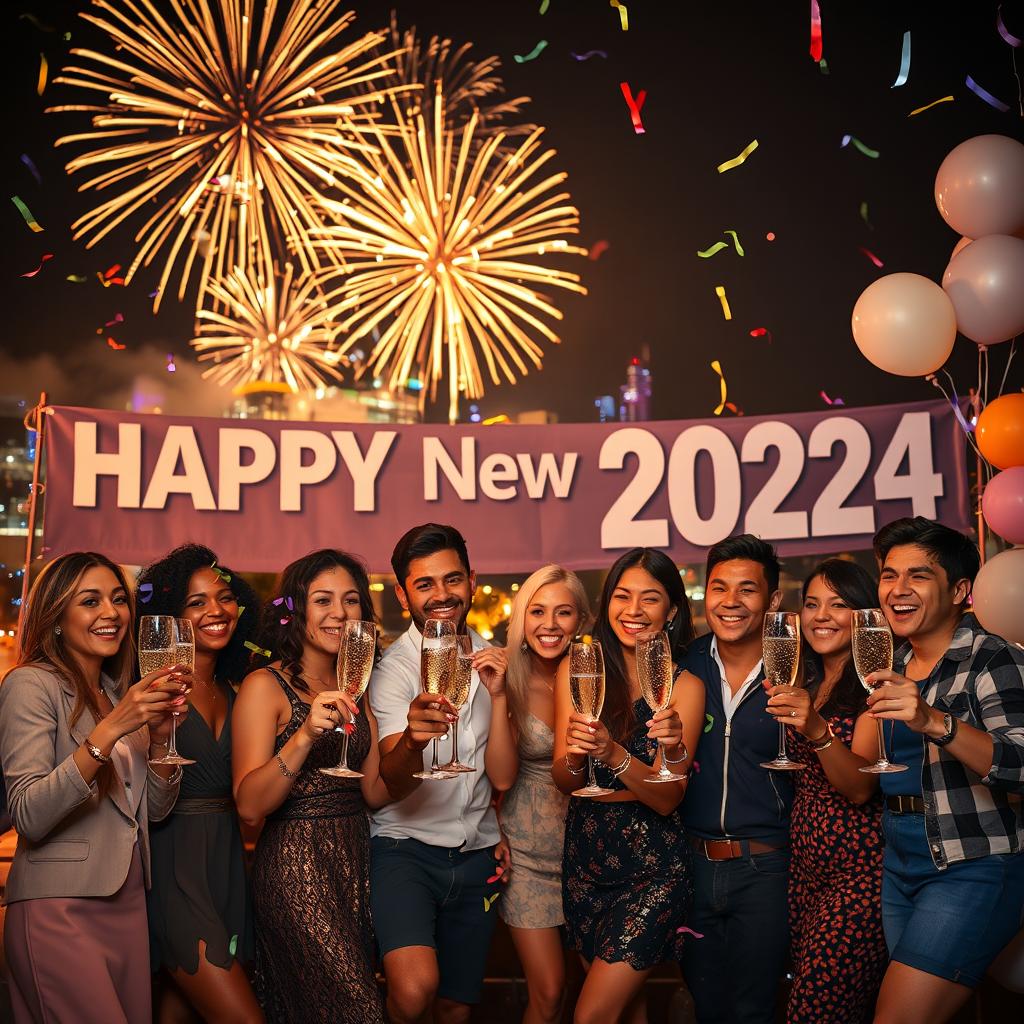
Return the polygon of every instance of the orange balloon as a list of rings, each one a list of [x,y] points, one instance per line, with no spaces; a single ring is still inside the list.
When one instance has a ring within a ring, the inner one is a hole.
[[[976,429],[977,442],[982,454],[989,463],[1001,469],[1024,465],[1024,393],[1010,393],[1002,396],[989,403],[979,416]]]

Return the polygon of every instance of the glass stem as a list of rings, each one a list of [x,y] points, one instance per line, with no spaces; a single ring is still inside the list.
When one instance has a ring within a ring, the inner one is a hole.
[[[171,727],[169,737],[167,757],[178,757],[176,746],[176,731],[177,713],[172,712],[171,717]]]
[[[347,726],[342,729],[343,735],[340,760],[338,767],[344,769],[348,768],[347,762],[349,742],[349,730]]]
[[[458,747],[458,721],[457,721],[452,724],[452,756],[451,760],[453,764],[459,764]]]
[[[658,774],[662,776],[670,774],[667,763],[666,746],[659,741],[660,755],[660,766]]]
[[[878,728],[879,740],[879,765],[888,765],[888,760],[887,755],[883,721],[879,719],[876,722]]]
[[[432,772],[439,772],[438,755],[438,739],[435,737],[433,741],[433,755],[431,767]]]
[[[597,785],[594,766],[594,759],[589,755],[587,756],[588,768],[588,788],[592,789],[597,788]]]
[[[786,726],[780,722],[779,727],[779,743],[778,760],[783,761],[789,760],[786,749]]]

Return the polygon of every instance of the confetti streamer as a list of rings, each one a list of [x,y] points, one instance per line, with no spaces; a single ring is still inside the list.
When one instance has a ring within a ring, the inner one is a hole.
[[[107,322],[104,326],[108,328],[124,322],[124,317],[122,313],[118,312],[113,319]]]
[[[33,278],[39,274],[46,262],[55,257],[53,253],[45,253],[42,257],[39,265],[35,270],[21,274],[20,276],[24,278]]]
[[[153,584],[151,583],[140,584],[138,591],[139,599],[140,603],[147,604],[152,599],[153,593]]]
[[[243,642],[243,646],[255,653],[267,658],[271,658],[271,651],[261,647],[250,641],[247,640]]]
[[[209,566],[221,579],[226,584],[230,583],[232,576],[217,566],[216,560]],[[290,611],[294,610],[290,597],[288,600],[288,607]]]
[[[727,398],[727,384],[719,360],[713,360],[710,365],[719,377],[720,381],[721,399],[719,404],[714,410],[714,415],[719,416],[725,407]]]
[[[47,82],[48,64],[45,54],[40,53],[40,66],[37,87],[37,94],[42,96],[45,90]]]
[[[520,64],[528,62],[536,59],[548,44],[546,39],[541,39],[530,53],[524,56],[518,55],[514,55],[515,62]]]
[[[860,215],[863,220],[870,230],[874,230],[873,226],[870,221],[868,215],[868,204],[866,201],[862,201],[860,205]]]
[[[107,345],[115,351],[121,351],[125,349],[126,345],[119,343],[112,337],[107,337]]]
[[[823,57],[818,63],[819,69],[823,75],[829,75],[830,73],[828,65],[826,60]]]
[[[29,228],[33,231],[38,233],[44,230],[38,223],[25,203],[16,195],[11,197],[12,201],[18,209]]]
[[[751,330],[749,333],[751,337],[763,337],[767,336],[769,344],[771,344],[773,340],[772,332],[763,327],[759,327]]]
[[[732,237],[734,247],[737,253],[741,257],[745,255],[743,248],[738,238],[737,232],[731,229],[726,229],[724,233]]]
[[[835,399],[830,398],[823,389],[819,393],[821,398],[822,398],[828,406],[844,406],[845,404],[844,400],[840,397],[836,397]]]
[[[236,955],[238,942],[238,935],[234,933],[231,937],[229,944],[229,955],[233,957]]]
[[[484,906],[484,912],[488,912],[499,897],[500,897],[501,893],[500,891],[493,894],[488,900],[487,896],[483,898]]]
[[[705,716],[705,724],[703,730],[705,734],[711,731],[713,727],[714,723],[714,716],[710,714],[706,713]]]
[[[550,0],[542,0],[539,11],[540,15],[544,15],[547,11],[549,6]]]
[[[41,175],[31,158],[26,154],[22,154],[20,158],[22,163],[26,166],[37,182],[40,186],[42,183]]]
[[[738,156],[724,162],[717,167],[718,173],[723,173],[744,163],[754,150],[758,148],[758,140],[755,138]]]
[[[823,45],[821,13],[818,0],[811,0],[810,9],[810,55],[815,62],[820,62],[822,58]]]
[[[903,38],[900,69],[898,75],[891,88],[896,88],[905,85],[908,80],[911,56],[911,33],[908,29],[904,34]]]
[[[87,276],[75,274],[70,274],[72,275],[67,275],[66,280],[73,283],[79,284],[86,283],[88,280]]]
[[[720,285],[715,287],[715,292],[720,301],[723,313],[724,319],[728,321],[732,319],[732,315],[724,287]]]
[[[619,13],[622,31],[628,31],[628,15],[626,6],[619,1],[621,0],[610,0],[610,6],[617,9]]]
[[[167,372],[172,373],[176,372],[176,366],[174,360],[173,354],[169,353],[167,355],[167,363],[166,368]],[[238,611],[239,618],[244,610],[244,605]]]
[[[592,245],[588,252],[588,257],[591,261],[595,261],[600,258],[601,255],[610,248],[610,243],[605,240],[599,240]]]
[[[641,89],[634,100],[630,87],[627,82],[621,82],[620,87],[630,112],[631,119],[634,127],[635,134],[645,134],[645,129],[641,121],[640,112],[646,98],[646,91]]]
[[[494,874],[486,880],[487,884],[491,884],[499,880],[505,869],[499,865],[497,866]]]
[[[281,596],[272,601],[272,606],[280,606],[281,604],[285,604],[289,611],[294,611],[294,604],[292,596]]]
[[[946,102],[950,102],[954,101],[954,95],[947,95],[926,105],[913,110],[908,114],[908,118],[916,115],[928,110],[937,105]]]
[[[975,82],[971,76],[967,74],[965,83],[967,87],[983,100],[990,105],[1001,112],[1005,113],[1009,111],[1009,106],[1001,101]]]
[[[599,56],[607,60],[608,54],[602,50],[591,50],[581,55],[571,51],[571,56],[578,61],[585,61],[594,56]]]
[[[1010,33],[1007,29],[1003,20],[1001,10],[1003,5],[1001,3],[997,9],[997,30],[1006,43],[1012,47],[1017,48],[1024,45],[1024,41]]]
[[[859,250],[878,268],[883,268],[885,263],[880,259],[868,249],[862,246],[858,246]]]
[[[926,375],[925,380],[931,383],[939,390],[950,405],[961,427],[968,436],[975,432],[975,424],[967,421],[963,413],[960,400],[957,394],[951,377],[949,377],[952,396],[947,395],[935,374]]]
[[[841,148],[844,148],[852,142],[855,148],[864,155],[873,159],[877,159],[880,155],[879,151],[872,149],[859,140],[857,137],[848,134],[843,136],[841,143]]]
[[[705,250],[697,250],[697,256],[703,258],[709,258],[721,251],[728,248],[727,243],[719,241],[713,244],[712,246]]]
[[[149,293],[148,292],[148,297],[153,298],[157,296],[160,292],[160,291],[159,287],[153,291]]]
[[[697,939],[702,939],[705,935],[695,931],[687,926],[682,926],[677,929],[677,934],[687,933],[693,936]]]

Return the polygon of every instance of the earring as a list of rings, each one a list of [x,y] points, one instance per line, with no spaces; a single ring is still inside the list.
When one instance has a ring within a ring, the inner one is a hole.
[[[675,619],[667,619],[665,626],[665,632],[669,631],[672,627]]]
[[[59,636],[62,634],[62,630],[60,625],[57,625],[54,629],[54,631],[55,635]]]
[[[524,638],[520,645],[520,649],[522,653],[526,654],[529,648],[527,643]]]

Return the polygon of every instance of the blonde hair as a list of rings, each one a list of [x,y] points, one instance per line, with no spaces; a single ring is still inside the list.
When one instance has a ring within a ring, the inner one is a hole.
[[[525,635],[525,615],[540,589],[551,584],[563,584],[569,589],[580,616],[579,629],[583,630],[591,619],[590,605],[583,584],[575,573],[555,564],[548,564],[533,572],[521,586],[513,601],[507,632],[508,669],[506,679],[511,717],[518,736],[523,736],[529,703],[529,683],[533,670],[529,649],[523,650]]]

